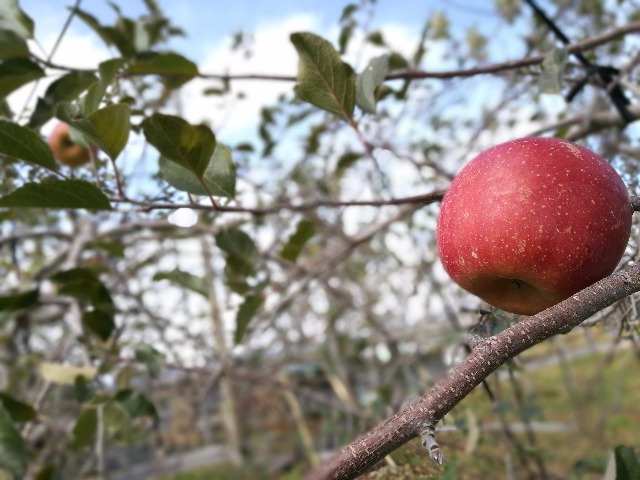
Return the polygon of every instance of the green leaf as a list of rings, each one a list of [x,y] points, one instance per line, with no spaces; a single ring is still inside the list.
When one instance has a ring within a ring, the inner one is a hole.
[[[614,449],[614,453],[616,469],[616,480],[636,480],[640,478],[640,461],[636,455],[634,449],[628,446],[619,446]]]
[[[236,329],[234,337],[234,341],[236,345],[241,343],[246,333],[248,326],[262,304],[264,299],[262,295],[250,295],[245,298],[243,303],[238,310],[236,318]]]
[[[59,272],[52,276],[51,280],[56,283],[62,285],[76,283],[92,283],[99,282],[99,279],[93,271],[87,268],[78,267]]]
[[[160,171],[164,179],[171,185],[178,190],[185,191],[194,195],[209,195],[233,198],[235,193],[236,174],[230,148],[222,144],[218,143],[202,177],[207,189],[204,188],[196,176],[189,170],[174,162],[168,160],[162,155],[159,160],[159,165]]]
[[[246,233],[236,228],[224,229],[216,235],[216,245],[226,253],[226,261],[225,272],[227,283],[233,292],[244,294],[251,289],[247,282],[247,277],[253,276],[257,270],[256,265],[259,259],[259,253],[252,239]]]
[[[368,113],[375,113],[376,109],[376,89],[383,81],[389,69],[389,59],[388,55],[383,55],[371,60],[363,73],[358,76],[356,89],[357,93],[357,105],[364,111]]]
[[[358,9],[358,5],[356,4],[347,4],[343,9],[340,19],[340,22],[343,22],[351,17]]]
[[[156,113],[142,122],[142,128],[147,141],[153,145],[159,151],[161,155],[187,169],[199,179],[202,178],[216,147],[216,140],[212,131],[206,126],[202,125],[194,126],[179,117]]]
[[[341,155],[338,161],[335,172],[335,175],[339,177],[344,174],[344,172],[364,156],[362,153],[348,151]]]
[[[164,363],[164,359],[163,355],[150,345],[143,343],[139,343],[134,346],[135,358],[146,366],[151,377],[157,377],[161,371]]]
[[[216,236],[216,243],[219,248],[228,254],[240,256],[248,259],[252,261],[258,258],[259,254],[256,246],[250,236],[243,231],[237,228],[228,228],[219,232]]]
[[[98,34],[105,44],[109,46],[115,46],[124,57],[131,57],[137,52],[134,45],[135,27],[134,23],[129,19],[124,18],[120,16],[118,23],[114,26],[104,26],[92,15],[80,9],[74,9],[75,15],[83,21]]]
[[[113,315],[116,310],[109,292],[105,285],[99,281],[89,283],[73,282],[61,286],[57,292],[61,295],[66,295],[77,299],[91,306],[102,313],[108,315]]]
[[[26,292],[18,293],[11,295],[6,295],[0,296],[0,311],[15,311],[33,307],[33,306],[37,305],[39,297],[39,292],[37,288]]]
[[[55,115],[56,109],[59,103],[64,102],[70,102],[75,100],[97,80],[96,76],[92,72],[79,71],[67,74],[50,84],[45,93],[44,97],[39,98],[34,111],[29,122],[29,127],[34,128],[40,127]]]
[[[106,210],[112,209],[108,199],[95,185],[79,180],[52,180],[41,183],[28,183],[9,194],[0,198],[0,207],[35,208]]]
[[[375,45],[380,46],[384,46],[387,44],[386,43],[383,36],[381,32],[377,31],[375,31],[370,33],[367,37],[367,41]]]
[[[82,317],[82,322],[85,327],[103,341],[107,341],[115,329],[115,323],[112,315],[109,313],[102,310],[92,310],[84,313]]]
[[[15,58],[24,58],[29,56],[29,49],[26,41],[13,31],[7,30],[0,30],[0,60],[3,60]]]
[[[159,418],[155,407],[143,394],[131,389],[119,390],[114,399],[127,411],[131,418],[144,417],[150,417],[154,419]]]
[[[555,48],[552,52],[547,55],[542,63],[541,68],[542,68],[539,80],[540,93],[544,93],[557,94],[561,92],[566,59],[567,55],[566,49],[562,48]]]
[[[105,405],[104,412],[104,424],[107,435],[115,442],[126,442],[132,436],[134,429],[134,425],[131,417],[123,405],[117,402],[110,402]]]
[[[28,452],[24,441],[15,426],[10,416],[4,408],[0,408],[0,468],[10,473],[16,480],[24,478],[28,464]]]
[[[304,246],[308,240],[312,238],[315,232],[315,224],[313,221],[305,220],[301,220],[297,225],[296,230],[284,246],[280,253],[281,257],[292,262],[296,261]]]
[[[164,280],[168,280],[196,293],[198,293],[205,297],[208,297],[209,293],[208,285],[204,279],[187,272],[176,269],[175,270],[166,272],[159,272],[154,275],[153,280],[157,281]]]
[[[51,463],[41,467],[35,474],[32,480],[63,480],[60,470],[57,465]]]
[[[116,239],[102,239],[93,241],[87,243],[87,248],[103,251],[112,256],[117,257],[123,258],[125,254],[125,246],[120,240]]]
[[[7,393],[0,392],[0,400],[4,408],[11,417],[12,420],[17,423],[30,422],[38,418],[38,413],[35,408],[28,404],[16,399]]]
[[[131,110],[129,105],[123,103],[110,105],[93,112],[84,118],[75,116],[76,110],[70,103],[64,103],[57,108],[56,116],[79,131],[94,143],[112,159],[115,160],[127,144],[130,131],[130,120]]]
[[[446,14],[442,11],[436,9],[428,20],[428,32],[430,33],[430,37],[434,40],[440,40],[449,38],[450,21]]]
[[[89,408],[82,411],[76,420],[76,422],[72,430],[72,438],[69,445],[72,450],[77,451],[89,445],[92,441],[96,433],[98,422],[96,408]]]
[[[38,414],[36,410],[30,405],[20,401],[5,393],[0,392],[0,402],[13,421],[17,423],[33,421],[37,418]]]
[[[0,0],[0,30],[8,30],[13,32],[23,39],[29,39],[33,37],[34,29],[34,21],[20,9],[18,0]]]
[[[171,52],[157,53],[159,52],[144,52],[137,55],[129,66],[127,71],[131,74],[155,74],[164,76],[162,80],[167,88],[172,89],[180,87],[195,77],[199,75],[198,68],[196,64],[181,55]]]
[[[91,385],[87,378],[81,375],[75,377],[74,384],[74,391],[75,397],[77,402],[81,404],[88,402],[93,397],[95,393],[95,389]]]
[[[8,121],[0,120],[0,153],[20,159],[46,168],[50,170],[57,170],[57,165],[49,147],[40,137],[37,133],[30,129]]]
[[[389,71],[398,70],[402,70],[406,69],[410,67],[409,61],[400,54],[396,52],[392,52],[389,56]]]
[[[45,71],[38,65],[30,60],[23,58],[15,58],[3,61],[0,65],[0,98],[4,98],[17,89],[29,83],[45,76]]]
[[[99,68],[100,79],[91,85],[80,103],[82,111],[85,115],[87,115],[97,110],[105,94],[108,87],[111,83],[120,68],[126,63],[124,59],[117,58],[115,59],[111,59],[100,63]]]
[[[355,22],[349,22],[345,25],[344,25],[340,32],[338,40],[339,53],[343,54],[346,52],[348,44],[352,37],[355,27]]]
[[[296,92],[300,99],[341,117],[346,120],[351,119],[355,105],[356,92],[355,75],[352,68],[346,63],[341,60],[340,56],[330,42],[314,34],[305,32],[292,34],[290,38],[299,55],[298,80]]]

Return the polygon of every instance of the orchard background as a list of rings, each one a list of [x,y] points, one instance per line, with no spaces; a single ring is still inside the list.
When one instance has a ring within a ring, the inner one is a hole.
[[[604,478],[639,478],[637,425],[640,420],[638,325],[637,220],[618,274],[585,295],[583,305],[565,305],[551,312],[572,328],[545,333],[516,352],[465,399],[453,398],[436,433],[446,463],[436,466],[409,424],[425,420],[405,411],[344,451],[352,452],[356,461],[334,453],[420,396],[438,391],[437,382],[470,353],[469,332],[493,342],[527,322],[484,305],[452,284],[440,265],[435,244],[438,203],[455,173],[474,155],[494,144],[529,135],[555,136],[578,142],[612,162],[634,196],[638,194],[640,147],[640,4],[636,1],[440,1],[232,2],[60,2],[0,0],[0,466],[2,478],[302,478],[349,478],[375,467],[374,478]],[[60,120],[73,126],[76,139],[99,148],[90,164],[75,169],[57,164],[45,140]],[[483,344],[470,355],[492,355]]]

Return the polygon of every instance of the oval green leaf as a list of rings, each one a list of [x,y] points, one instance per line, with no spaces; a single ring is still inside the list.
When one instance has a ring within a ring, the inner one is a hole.
[[[72,430],[72,438],[69,445],[70,448],[75,451],[79,450],[91,443],[94,437],[97,427],[98,421],[96,408],[89,408],[80,413]]]
[[[292,262],[296,261],[304,246],[308,240],[312,238],[315,232],[315,222],[308,220],[301,220],[297,225],[296,230],[283,247],[280,253],[281,257]]]
[[[161,155],[159,162],[160,171],[164,179],[171,185],[178,190],[185,191],[194,195],[209,195],[233,198],[235,193],[236,174],[230,148],[221,144],[217,144],[213,154],[200,180],[189,170],[174,162],[168,160]],[[202,183],[203,181],[206,186],[206,190]]]
[[[565,48],[554,48],[545,58],[541,66],[541,71],[539,81],[540,92],[543,93],[557,94],[561,93],[567,53]]]
[[[14,32],[7,30],[0,30],[0,60],[23,57],[22,58],[29,56],[29,50],[26,41]]]
[[[92,72],[84,71],[79,71],[67,74],[50,84],[45,93],[44,97],[39,98],[34,111],[29,122],[29,126],[33,128],[40,127],[55,115],[58,104],[62,102],[69,102],[75,100],[98,79]]]
[[[45,76],[45,72],[40,66],[29,60],[24,58],[15,58],[3,61],[0,65],[0,98],[4,98],[17,89],[29,83]]]
[[[30,129],[8,121],[0,120],[0,153],[20,159],[46,168],[53,171],[57,170],[57,165],[48,146],[40,137],[37,133]]]
[[[151,377],[157,377],[160,373],[164,364],[164,356],[160,352],[150,345],[145,343],[139,343],[134,346],[134,351],[135,359],[145,365]]]
[[[184,167],[194,174],[197,178],[201,179],[210,161],[216,145],[216,139],[210,128],[204,125],[192,125],[180,117],[156,113],[142,122],[142,128],[147,141],[157,149],[162,156]]]
[[[163,82],[167,88],[171,89],[180,87],[198,75],[199,73],[197,65],[183,56],[172,52],[144,52],[135,56],[127,71],[131,74],[155,74],[163,76]]]
[[[18,0],[2,0],[0,3],[0,30],[8,30],[13,32],[21,38],[26,40],[33,37],[34,29],[34,23],[32,19],[21,10],[19,5]]]
[[[14,422],[27,422],[35,420],[38,415],[37,411],[29,404],[22,402],[7,394],[0,391],[0,400],[3,406]]]
[[[203,296],[206,298],[209,294],[209,288],[204,278],[192,274],[178,269],[171,270],[173,271],[157,272],[153,277],[153,281],[167,280],[176,284],[186,289],[190,290]]]
[[[293,33],[290,38],[299,55],[298,80],[296,92],[300,99],[348,120],[352,117],[356,101],[356,92],[355,75],[351,66],[341,60],[340,56],[330,42],[312,33]]]
[[[239,309],[236,316],[236,330],[234,336],[234,343],[237,345],[241,343],[247,331],[249,324],[262,304],[264,299],[262,295],[259,294],[255,295],[248,295]]]
[[[28,463],[28,452],[24,441],[15,426],[10,416],[4,408],[0,406],[0,469],[11,473],[15,479],[23,479],[26,472]]]
[[[27,291],[10,295],[4,295],[0,296],[0,311],[15,311],[30,308],[38,304],[39,296],[39,290],[37,289]]]
[[[87,182],[79,180],[55,180],[42,183],[28,183],[0,199],[0,207],[63,209],[67,208],[72,209],[110,210],[111,206],[107,197],[95,186]]]
[[[125,60],[120,58],[111,59],[101,63],[99,67],[100,80],[93,83],[89,88],[86,94],[81,101],[82,112],[87,115],[97,110],[105,94],[108,87],[113,80],[119,69],[125,64]]]
[[[101,341],[107,341],[115,329],[116,326],[112,315],[109,313],[102,310],[92,310],[83,313],[82,322],[86,329],[97,336]]]
[[[357,98],[356,97],[357,105],[365,112],[375,114],[376,108],[376,88],[382,83],[389,68],[389,59],[388,55],[382,55],[371,60],[363,72],[358,76],[356,84]]]
[[[58,118],[64,121],[82,133],[89,140],[94,143],[112,159],[115,160],[127,144],[130,131],[130,120],[131,110],[129,105],[125,103],[110,105],[93,112],[86,117],[77,118],[74,114],[75,110],[71,104],[63,103],[58,109],[56,114]]]

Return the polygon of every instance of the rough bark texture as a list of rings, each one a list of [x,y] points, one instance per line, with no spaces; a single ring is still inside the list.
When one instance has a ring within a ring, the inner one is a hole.
[[[419,434],[425,424],[438,422],[490,374],[509,359],[529,348],[555,335],[568,332],[592,315],[620,299],[640,290],[640,265],[633,265],[606,278],[577,293],[566,300],[534,316],[529,317],[504,331],[477,344],[467,359],[443,378],[427,393],[337,453],[322,467],[310,473],[305,480],[344,479],[353,479],[370,468],[385,456]]]

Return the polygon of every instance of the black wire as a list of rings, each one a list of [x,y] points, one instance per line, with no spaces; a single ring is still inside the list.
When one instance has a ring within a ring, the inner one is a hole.
[[[595,65],[579,52],[571,52],[587,70],[585,78],[574,86],[566,97],[569,103],[584,87],[587,83],[590,76],[597,75],[603,83],[609,97],[623,119],[626,123],[630,123],[638,119],[628,108],[630,102],[619,85],[614,83],[616,76],[621,72],[617,69],[610,66]],[[547,16],[543,9],[536,4],[535,0],[524,0],[557,37],[562,42],[566,45],[570,45],[570,40],[551,18]]]

